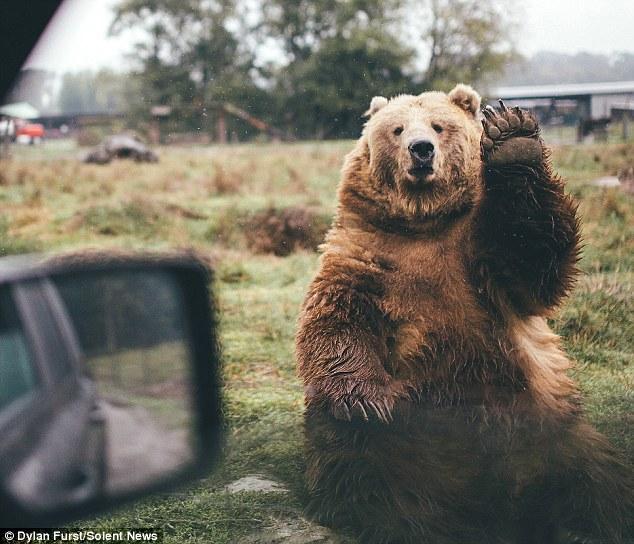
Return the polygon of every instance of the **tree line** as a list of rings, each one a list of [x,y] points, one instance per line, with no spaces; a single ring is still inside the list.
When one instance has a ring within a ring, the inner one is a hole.
[[[356,137],[371,97],[432,89],[447,90],[459,81],[469,82],[485,92],[493,84],[559,83],[583,81],[634,79],[634,54],[608,55],[539,53],[528,60],[519,57],[511,37],[517,36],[511,0],[279,0],[122,0],[116,5],[111,32],[136,38],[130,50],[132,72],[123,74],[110,70],[64,74],[56,104],[65,113],[123,111],[135,127],[148,123],[153,106],[168,106],[171,114],[163,123],[168,132],[199,131],[213,134],[221,105],[227,102],[264,121],[291,138],[323,138]],[[254,137],[259,132],[244,121],[227,116],[228,130],[242,140]],[[34,89],[33,81],[44,81],[47,75],[32,73],[24,89]]]
[[[217,105],[229,102],[276,127],[292,138],[331,138],[357,136],[361,115],[375,94],[392,95],[429,89],[447,89],[457,81],[483,82],[500,72],[515,53],[508,32],[510,27],[504,0],[241,0],[123,0],[116,6],[112,34],[143,30],[144,37],[136,44],[132,53],[136,63],[133,78],[138,89],[130,109],[141,115],[154,105],[167,105],[182,129],[212,131]],[[241,121],[231,121],[240,138],[252,136],[252,130]]]

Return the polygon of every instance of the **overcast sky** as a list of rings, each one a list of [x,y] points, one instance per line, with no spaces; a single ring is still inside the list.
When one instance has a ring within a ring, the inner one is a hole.
[[[613,0],[609,1],[585,0],[517,0],[508,6],[521,6],[520,15],[521,25],[517,45],[521,52],[529,55],[540,50],[549,50],[568,53],[583,51],[594,53],[611,53],[617,51],[634,52],[634,41],[632,30],[634,19],[634,0]],[[104,66],[116,68],[122,66],[124,54],[135,39],[129,36],[113,38],[107,36],[112,17],[112,8],[119,0],[66,0],[27,62],[28,66],[45,68],[57,72],[97,69]]]

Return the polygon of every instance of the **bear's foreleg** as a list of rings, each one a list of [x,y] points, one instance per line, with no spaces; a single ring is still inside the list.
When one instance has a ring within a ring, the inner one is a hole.
[[[508,109],[502,104],[498,111],[488,108],[484,110],[484,130],[481,143],[483,162],[484,197],[480,208],[476,231],[479,273],[494,297],[501,294],[522,314],[536,314],[557,304],[570,288],[575,275],[579,249],[579,227],[576,215],[576,207],[571,198],[564,194],[563,181],[551,170],[550,153],[541,140],[537,123],[530,114],[517,108]]]
[[[299,374],[305,385],[305,402],[308,407],[324,410],[338,419],[349,420],[354,418],[371,419],[387,422],[391,420],[393,407],[399,399],[408,398],[407,387],[386,372],[384,365],[388,358],[386,327],[383,318],[369,295],[339,286],[318,285],[312,287],[305,305],[296,338],[296,350]]]
[[[407,388],[383,368],[389,356],[385,320],[374,301],[370,290],[356,290],[350,286],[351,276],[344,273],[348,285],[334,284],[319,276],[312,285],[303,308],[296,338],[296,352],[299,374],[305,387],[306,482],[312,498],[307,509],[309,516],[327,525],[352,525],[364,531],[363,542],[389,543],[388,534],[380,534],[380,528],[398,517],[390,506],[375,505],[375,497],[387,497],[385,481],[363,452],[368,431],[390,428],[393,408],[398,400],[407,397]]]

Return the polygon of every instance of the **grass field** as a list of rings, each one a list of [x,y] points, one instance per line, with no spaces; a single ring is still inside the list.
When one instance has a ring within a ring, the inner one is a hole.
[[[291,520],[299,522],[303,503],[301,423],[302,392],[294,371],[293,334],[299,306],[318,261],[316,252],[303,250],[284,257],[250,252],[247,233],[249,220],[257,211],[293,206],[310,211],[317,224],[333,216],[339,167],[352,142],[242,145],[224,147],[160,149],[161,163],[145,165],[119,161],[107,166],[83,165],[76,160],[76,151],[71,145],[51,143],[42,149],[16,149],[11,160],[0,163],[0,249],[1,253],[93,247],[160,248],[194,246],[211,257],[217,269],[216,293],[221,311],[226,413],[230,429],[225,459],[215,472],[193,488],[157,498],[89,523],[104,528],[163,527],[167,542],[233,542],[245,535]],[[634,164],[634,144],[556,148],[554,158],[558,171],[568,179],[568,189],[580,200],[585,248],[581,265],[584,272],[574,293],[553,321],[554,328],[563,335],[567,351],[579,362],[575,374],[586,396],[589,418],[633,459],[634,455],[634,197],[617,190],[592,187],[591,180]],[[224,485],[253,472],[263,474],[287,485],[289,493],[225,493]]]

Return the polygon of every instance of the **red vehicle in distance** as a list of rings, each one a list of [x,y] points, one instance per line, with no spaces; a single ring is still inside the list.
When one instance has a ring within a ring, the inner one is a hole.
[[[15,139],[20,143],[35,144],[41,142],[45,135],[44,125],[37,123],[26,123],[21,125],[16,125]]]

